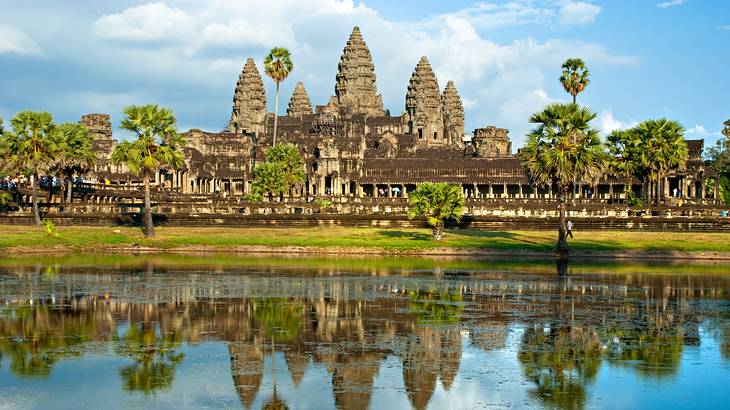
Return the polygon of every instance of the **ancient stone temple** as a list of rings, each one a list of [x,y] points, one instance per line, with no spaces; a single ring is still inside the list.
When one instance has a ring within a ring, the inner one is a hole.
[[[312,106],[308,95],[302,82],[298,82],[295,87],[287,109],[287,116],[294,117],[300,117],[304,115],[312,114]]]
[[[370,52],[362,36],[358,27],[354,27],[341,56],[336,77],[335,91],[338,103],[342,106],[347,107],[352,114],[363,114],[370,116],[378,117],[383,115],[383,106],[382,97],[377,92],[375,69]]]
[[[263,82],[255,63],[252,58],[248,58],[240,75],[234,92],[233,101],[233,108],[230,120],[229,130],[233,133],[258,133],[263,131],[266,114],[266,96]]]
[[[465,118],[464,107],[455,82],[447,80],[443,92],[432,67],[425,56],[418,61],[407,85],[404,84],[405,110],[395,115],[384,109],[382,97],[378,94],[374,62],[359,28],[355,26],[341,54],[335,80],[335,97],[313,104],[303,84],[297,82],[289,102],[286,114],[278,118],[278,142],[297,145],[305,161],[306,177],[289,195],[294,200],[301,197],[306,204],[318,196],[340,198],[343,203],[355,198],[405,198],[423,182],[447,182],[461,185],[465,196],[470,199],[554,199],[552,190],[532,186],[524,171],[519,156],[513,154],[508,130],[489,125],[474,130],[472,139],[465,137]],[[267,111],[267,99],[262,79],[254,59],[248,58],[235,86],[228,131],[211,132],[195,129],[183,133],[187,141],[185,168],[177,170],[162,170],[154,180],[158,186],[183,194],[203,195],[206,201],[240,198],[251,191],[254,167],[265,159],[265,150],[271,146],[275,114]],[[121,167],[110,165],[108,161],[113,145],[109,116],[94,114],[81,119],[95,135],[100,159],[96,177],[111,179],[113,185],[136,183]],[[713,177],[701,160],[702,141],[689,141],[690,155],[688,171],[668,176],[667,190],[676,187],[684,193],[683,199],[695,198],[704,200],[706,179]],[[605,199],[625,197],[624,181],[606,180],[597,186],[584,186],[577,195]],[[641,189],[640,181],[635,181],[632,189]]]
[[[444,134],[444,125],[440,92],[439,86],[435,75],[426,57],[422,56],[412,74],[408,87],[405,104],[408,121],[408,133],[415,135],[417,144],[430,145],[445,145],[446,141]]]

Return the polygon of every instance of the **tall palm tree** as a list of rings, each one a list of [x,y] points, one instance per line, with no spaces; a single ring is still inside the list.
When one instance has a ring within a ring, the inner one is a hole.
[[[460,186],[455,184],[426,182],[418,186],[416,190],[411,193],[410,198],[410,203],[409,218],[413,218],[419,216],[426,216],[429,224],[433,227],[432,234],[432,239],[437,241],[442,240],[445,220],[454,220],[459,223],[465,202]]]
[[[72,179],[74,175],[81,175],[93,169],[97,158],[93,145],[93,136],[84,125],[77,123],[62,123],[57,128],[57,137],[60,150],[54,167],[58,172],[63,181],[65,181],[66,200],[67,204],[72,202],[72,192],[73,186]]]
[[[8,170],[30,176],[32,188],[32,204],[35,224],[40,226],[41,222],[37,196],[37,188],[38,178],[41,173],[47,172],[58,154],[59,148],[54,137],[55,125],[51,114],[47,112],[39,112],[25,111],[17,114],[11,121],[12,132],[4,133],[0,146],[5,165]]]
[[[729,119],[725,121],[724,120],[722,133],[726,138],[730,139],[730,119]],[[0,132],[2,128],[1,125],[1,119],[0,121]]]
[[[289,49],[278,47],[276,47],[271,49],[264,61],[264,68],[266,75],[273,79],[276,83],[275,106],[275,117],[273,137],[273,141],[272,145],[276,145],[276,141],[278,121],[278,108],[279,90],[280,82],[286,79],[293,69],[293,64],[291,60]]]
[[[182,136],[177,133],[175,114],[169,109],[150,104],[142,106],[129,106],[124,108],[125,117],[122,121],[121,128],[131,132],[136,136],[136,141],[124,141],[117,146],[112,154],[112,162],[116,164],[123,163],[132,173],[143,175],[144,187],[144,233],[146,237],[154,236],[154,230],[151,210],[150,187],[150,179],[163,167],[168,166],[174,169],[184,166],[184,156],[182,150],[186,142]]]
[[[563,63],[562,68],[563,70],[559,79],[565,91],[572,95],[574,105],[576,102],[576,96],[583,91],[590,82],[589,78],[590,74],[582,59],[578,58],[569,58]]]
[[[644,148],[647,156],[646,162],[651,172],[651,178],[654,182],[655,203],[657,207],[663,197],[664,187],[664,179],[668,172],[683,168],[686,162],[688,151],[687,145],[684,139],[684,129],[680,123],[663,118],[656,120],[647,120],[639,124],[636,128],[636,132],[640,134],[644,144]]]
[[[529,122],[539,125],[528,134],[526,143],[520,155],[523,165],[534,184],[549,187],[556,187],[559,197],[559,232],[557,246],[557,254],[560,259],[567,258],[569,250],[566,235],[566,212],[569,187],[574,180],[585,182],[595,182],[601,177],[607,156],[597,130],[590,126],[590,121],[596,118],[596,113],[575,104],[550,104],[542,111],[532,115]]]

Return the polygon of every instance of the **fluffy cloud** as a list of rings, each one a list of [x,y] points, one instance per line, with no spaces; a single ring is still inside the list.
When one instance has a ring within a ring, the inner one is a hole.
[[[11,53],[21,55],[36,55],[41,54],[42,51],[35,41],[21,30],[17,28],[5,25],[0,25],[0,54],[7,53]]]
[[[92,28],[97,36],[108,39],[142,42],[178,41],[187,39],[194,35],[195,27],[193,20],[186,12],[180,9],[171,7],[161,1],[128,8],[120,13],[102,16],[92,24]]]
[[[664,9],[677,6],[684,4],[685,0],[670,0],[668,1],[662,2],[657,4],[657,7],[660,8]]]
[[[691,134],[697,136],[706,136],[711,134],[707,131],[703,125],[698,124],[693,127],[686,130],[686,134]]]
[[[561,25],[565,27],[574,26],[580,26],[590,24],[594,22],[601,11],[601,7],[595,5],[590,3],[582,2],[567,2],[560,7],[559,14],[559,21]]]
[[[631,128],[639,124],[635,121],[621,121],[615,118],[614,114],[611,111],[605,110],[599,114],[598,119],[600,130],[603,135],[607,135],[616,130],[623,130]]]

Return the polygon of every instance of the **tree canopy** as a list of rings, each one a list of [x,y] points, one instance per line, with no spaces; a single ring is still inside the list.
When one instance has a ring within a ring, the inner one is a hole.
[[[559,80],[566,92],[570,94],[573,98],[573,103],[576,103],[576,96],[584,90],[590,82],[590,74],[583,60],[579,58],[569,58],[562,64],[562,72]]]
[[[426,216],[428,222],[433,228],[432,236],[434,240],[441,240],[445,221],[452,220],[459,222],[464,208],[465,200],[460,186],[455,184],[426,182],[418,186],[417,189],[410,194],[410,202],[409,217],[412,219],[418,216]]]

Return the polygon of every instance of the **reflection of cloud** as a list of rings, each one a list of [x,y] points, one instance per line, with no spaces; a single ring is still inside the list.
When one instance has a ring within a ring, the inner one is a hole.
[[[32,38],[28,36],[25,32],[17,28],[5,25],[0,25],[0,54],[7,53],[12,53],[20,55],[36,55],[41,54],[42,50]]]

